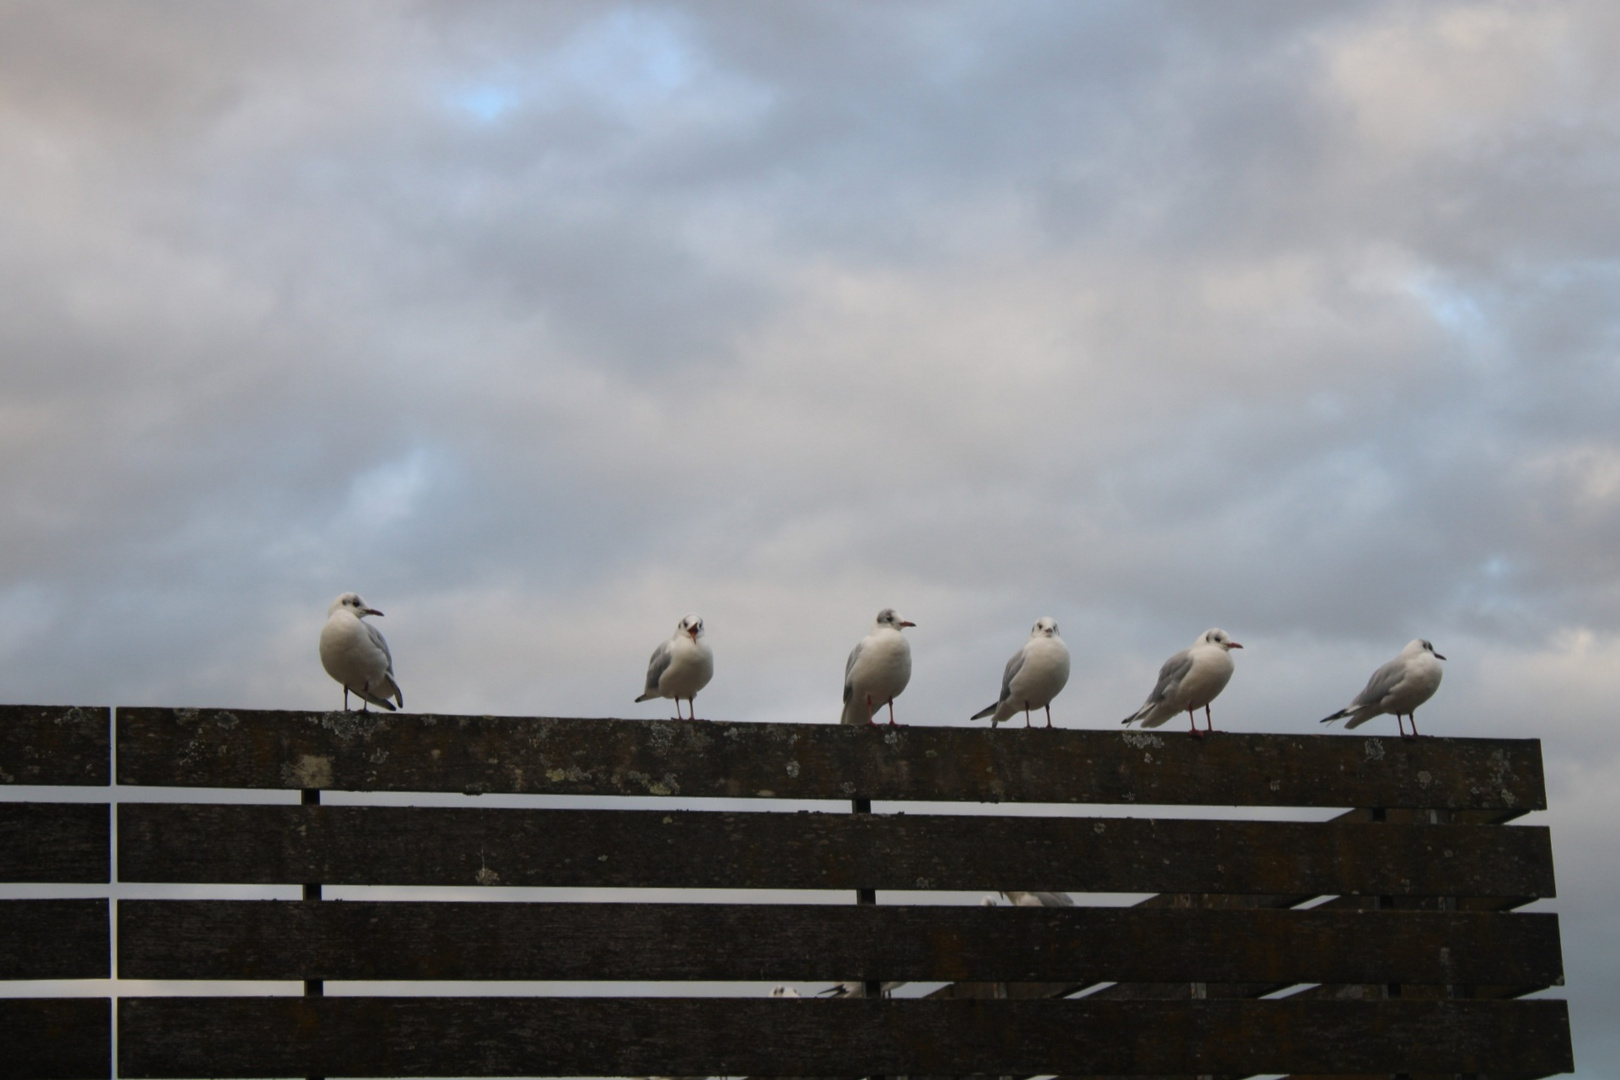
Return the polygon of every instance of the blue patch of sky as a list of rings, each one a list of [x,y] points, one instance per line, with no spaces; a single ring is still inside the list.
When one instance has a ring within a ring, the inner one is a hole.
[[[1441,280],[1437,275],[1431,273],[1412,277],[1406,284],[1407,291],[1423,304],[1437,324],[1449,334],[1459,337],[1474,337],[1484,332],[1487,327],[1486,315],[1477,300],[1465,290]]]
[[[758,116],[773,100],[769,88],[716,68],[687,19],[680,14],[633,6],[610,9],[552,46],[520,57],[513,54],[480,71],[467,72],[441,92],[441,105],[463,121],[479,127],[496,127],[524,109],[551,109],[586,104],[629,115],[678,106],[687,119],[726,124]]]

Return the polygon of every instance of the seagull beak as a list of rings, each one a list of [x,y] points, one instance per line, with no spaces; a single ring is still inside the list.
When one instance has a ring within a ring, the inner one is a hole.
[[[900,628],[910,627],[914,627],[916,624],[910,621],[902,620],[899,624]]]
[[[698,631],[694,628],[687,631],[688,634],[695,643],[698,636]]]
[[[1244,646],[1234,641],[1228,644],[1228,649],[1242,649]]]
[[[372,615],[382,617],[384,613],[376,609],[368,607],[362,610],[361,615]]]
[[[1437,659],[1441,660],[1445,660],[1447,659],[1444,655],[1436,653],[1432,653]]]

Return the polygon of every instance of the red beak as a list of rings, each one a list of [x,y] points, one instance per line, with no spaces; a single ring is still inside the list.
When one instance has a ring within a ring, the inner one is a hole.
[[[362,615],[372,615],[381,617],[385,614],[379,610],[372,608],[367,608],[362,611]]]
[[[899,624],[900,628],[910,627],[914,627],[916,624],[910,621],[902,620]]]
[[[1229,649],[1242,649],[1243,647],[1241,644],[1234,641],[1229,643],[1228,646]]]

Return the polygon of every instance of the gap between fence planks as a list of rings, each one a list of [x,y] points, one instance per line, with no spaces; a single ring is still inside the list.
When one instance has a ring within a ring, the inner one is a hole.
[[[1542,897],[1554,894],[1550,836],[1542,827],[1414,826],[1221,820],[743,813],[130,803],[120,807],[119,864],[122,881],[266,884],[318,881],[336,885],[478,885],[642,888],[1020,890],[1488,896]]]
[[[1060,729],[998,730],[921,726],[902,727],[362,713],[120,708],[117,716],[118,783],[157,786],[692,797],[1345,807],[1369,805],[1534,810],[1546,807],[1539,741],[1219,733],[1198,741],[1177,733]]]

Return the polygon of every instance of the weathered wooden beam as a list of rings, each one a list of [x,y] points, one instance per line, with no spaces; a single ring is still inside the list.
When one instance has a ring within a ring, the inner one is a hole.
[[[754,798],[1307,806],[1411,806],[1529,810],[1546,808],[1539,741],[1228,733],[1197,740],[1172,732],[770,724],[361,713],[122,708],[118,710],[118,782],[139,785]]]
[[[1155,1002],[890,1000],[507,998],[147,998],[123,998],[119,1004],[119,1073],[126,1078],[187,1076],[260,1077],[318,1074],[362,1077],[712,1075],[821,1076],[1049,1073],[1453,1072],[1542,1073],[1572,1067],[1565,1002]]]
[[[1562,974],[1557,916],[1412,912],[1233,911],[1071,908],[656,904],[547,904],[406,902],[124,901],[119,906],[120,971],[124,977],[154,979],[507,980],[930,981],[968,979],[1011,981],[1092,980],[1455,983],[1555,982]]]
[[[1549,835],[1541,827],[1414,826],[1170,819],[740,813],[255,805],[125,804],[120,808],[119,861],[121,881],[269,884],[314,881],[345,885],[514,885],[518,886],[935,890],[1023,890],[1344,894],[1551,896],[1554,889]]]
[[[109,901],[105,899],[0,900],[0,979],[105,979],[111,977]]]
[[[105,707],[0,705],[0,785],[104,786],[110,783],[111,767],[110,709]]]
[[[107,883],[110,878],[110,807],[106,804],[68,803],[0,803],[0,883]]]
[[[0,1000],[0,1080],[99,1080],[112,1076],[112,1011],[110,998],[12,998]]]

